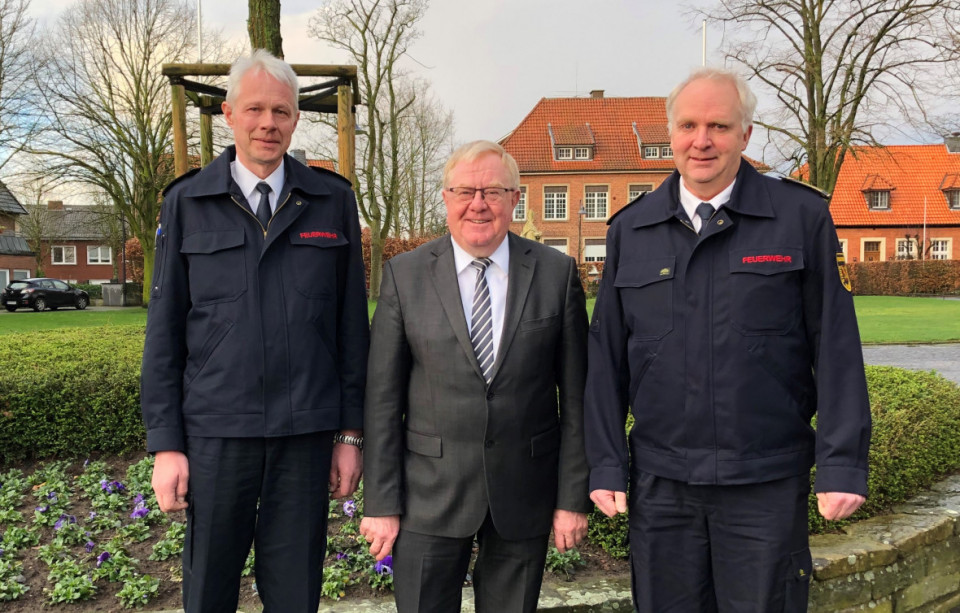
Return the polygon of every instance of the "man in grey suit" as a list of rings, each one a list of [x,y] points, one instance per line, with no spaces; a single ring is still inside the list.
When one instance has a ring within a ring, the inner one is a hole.
[[[459,613],[462,587],[475,536],[480,545],[473,576],[477,613],[535,612],[550,529],[560,552],[576,546],[586,535],[589,504],[582,424],[586,331],[585,300],[574,260],[557,251],[507,232],[518,199],[519,173],[515,160],[497,144],[479,140],[459,148],[445,165],[443,194],[450,234],[386,262],[379,303],[374,317],[365,408],[365,515],[360,529],[378,560],[393,552],[395,593],[398,612]]]

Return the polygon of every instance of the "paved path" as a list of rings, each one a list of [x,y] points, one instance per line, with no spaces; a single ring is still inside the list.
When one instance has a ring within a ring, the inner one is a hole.
[[[870,345],[863,348],[865,363],[872,365],[890,365],[915,370],[934,370],[946,378],[960,384],[960,344],[941,344],[939,345]]]

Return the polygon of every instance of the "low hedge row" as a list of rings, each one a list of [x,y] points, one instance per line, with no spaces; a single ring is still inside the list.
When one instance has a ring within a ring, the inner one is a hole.
[[[892,260],[894,261],[847,263],[854,295],[909,295],[952,294],[960,292],[960,260]]]
[[[137,326],[115,326],[111,327],[58,330],[26,335],[10,335],[0,338],[0,363],[5,364],[0,374],[0,468],[21,460],[53,457],[82,458],[95,451],[114,454],[143,448],[144,433],[139,410],[139,378],[144,328]],[[867,517],[905,500],[949,472],[960,469],[960,387],[933,373],[874,366],[866,367],[873,414],[873,436],[870,454],[870,498],[855,518]],[[615,555],[626,556],[627,521],[623,515],[611,521],[595,510],[591,519],[590,538]],[[817,513],[815,498],[811,496],[810,529],[816,533],[830,528]]]
[[[5,335],[0,342],[0,451],[0,467],[26,459],[56,457],[83,457],[92,451],[116,453],[143,448],[145,437],[139,410],[139,377],[144,335],[143,326],[115,326],[111,327],[52,330],[20,335]]]

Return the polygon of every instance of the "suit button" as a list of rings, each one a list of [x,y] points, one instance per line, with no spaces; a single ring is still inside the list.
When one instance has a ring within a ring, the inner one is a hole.
[[[495,396],[494,393],[490,392],[488,392],[486,396],[486,399],[489,400],[493,400]]]
[[[493,447],[494,445],[494,441],[490,440],[486,440],[484,444],[485,447],[488,448],[488,449]]]

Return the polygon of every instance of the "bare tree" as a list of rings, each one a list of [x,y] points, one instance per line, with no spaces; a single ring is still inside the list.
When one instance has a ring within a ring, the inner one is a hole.
[[[309,31],[312,36],[346,52],[352,61],[357,64],[360,94],[365,106],[364,128],[366,132],[358,142],[361,160],[357,165],[357,194],[360,213],[371,231],[370,297],[375,300],[378,296],[382,270],[384,241],[392,229],[400,208],[401,176],[400,161],[401,142],[398,121],[414,102],[414,97],[399,86],[402,73],[399,63],[410,45],[419,35],[417,25],[427,9],[427,0],[331,0],[310,20]]]
[[[47,61],[47,69],[38,74],[38,87],[42,86],[44,108],[49,118],[43,138],[33,150],[47,161],[49,172],[64,181],[78,183],[103,193],[143,247],[146,279],[152,275],[156,226],[163,188],[173,177],[171,120],[167,82],[160,70],[162,63],[183,61],[191,56],[194,12],[181,0],[80,0],[66,10],[46,47],[51,51]],[[144,288],[144,303],[149,299],[149,286]]]
[[[445,162],[451,152],[454,126],[453,114],[429,93],[429,84],[422,80],[412,83],[414,102],[405,115],[400,118],[400,153],[398,161],[401,179],[399,195],[400,204],[394,224],[394,235],[415,237],[434,235],[442,232],[445,227],[445,210],[440,193],[442,186],[442,173]]]
[[[845,156],[857,144],[878,144],[877,128],[927,117],[928,105],[946,92],[960,55],[956,28],[960,21],[960,3],[956,0],[720,0],[718,7],[699,11],[708,19],[724,23],[729,37],[723,47],[727,59],[745,68],[751,79],[761,85],[758,94],[770,93],[778,105],[760,120],[783,159],[791,161],[795,169],[806,163],[809,169],[808,181],[826,191],[832,191]]]
[[[252,49],[262,48],[279,58],[283,58],[282,43],[280,24],[280,0],[248,0],[248,33]]]
[[[35,111],[35,91],[32,77],[35,67],[35,61],[30,50],[35,46],[34,22],[27,14],[31,0],[0,0],[0,169],[6,164],[12,156],[22,149],[36,129],[38,120]]]
[[[26,175],[21,175],[15,187],[11,185],[18,195],[28,214],[18,219],[19,231],[35,254],[36,276],[40,277],[45,276],[44,269],[44,262],[49,254],[50,243],[62,237],[59,232],[61,228],[59,224],[55,223],[55,218],[62,212],[50,210],[47,199],[53,186],[53,180],[41,175],[30,176]]]

